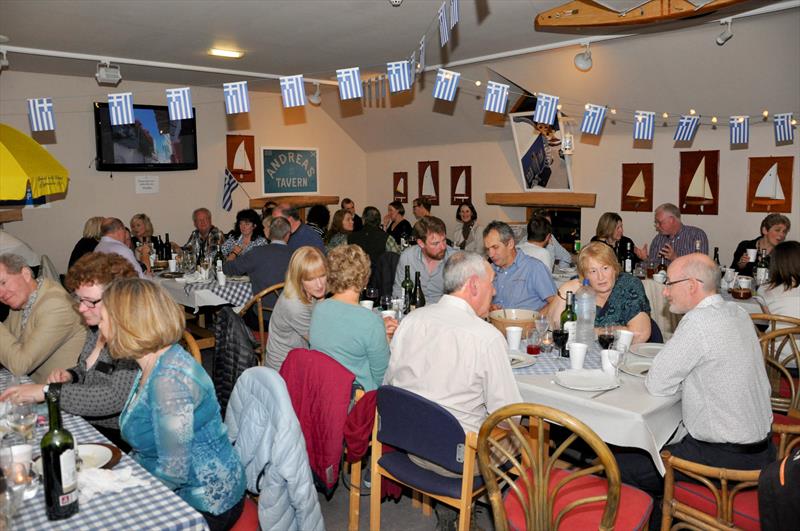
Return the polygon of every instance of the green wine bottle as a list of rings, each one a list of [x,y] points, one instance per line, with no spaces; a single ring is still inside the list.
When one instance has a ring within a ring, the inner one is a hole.
[[[574,309],[574,295],[572,291],[567,291],[566,298],[566,306],[560,316],[561,329],[564,330],[565,323],[570,322],[577,322],[577,315]]]
[[[49,430],[42,439],[41,448],[44,489],[47,516],[49,520],[58,520],[67,519],[79,511],[74,437],[62,427],[60,414],[59,403],[61,384],[50,384],[47,388],[46,397],[49,413]]]
[[[404,300],[404,314],[408,314],[411,309],[414,284],[412,283],[410,275],[410,266],[406,265],[404,279],[401,284],[403,290]]]

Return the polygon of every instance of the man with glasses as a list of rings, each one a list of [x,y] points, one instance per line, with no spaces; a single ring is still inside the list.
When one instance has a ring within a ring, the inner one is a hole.
[[[14,254],[2,254],[0,258],[0,302],[9,306],[11,310],[5,321],[0,324],[0,364],[17,376],[29,375],[35,383],[44,383],[47,377],[54,369],[74,366],[82,349],[87,332],[74,308],[72,299],[58,282],[48,279],[35,279],[31,270],[22,257]]]
[[[446,245],[446,226],[441,219],[431,216],[424,216],[418,220],[413,229],[413,236],[418,245],[407,248],[400,257],[396,271],[393,289],[393,297],[403,297],[402,283],[405,275],[405,266],[410,266],[411,281],[414,281],[416,272],[420,273],[421,285],[427,304],[437,303],[443,294],[443,272],[445,260],[456,251]]]
[[[679,257],[696,252],[708,255],[708,239],[704,231],[697,227],[685,225],[681,222],[681,213],[676,205],[669,203],[664,203],[655,209],[654,224],[658,233],[653,239],[649,248],[646,243],[640,248],[635,248],[635,253],[639,259],[657,262],[662,255],[668,264]],[[699,249],[696,248],[699,241]]]
[[[775,449],[770,438],[772,415],[770,401],[770,385],[767,378],[761,349],[750,315],[734,303],[724,301],[717,291],[719,271],[715,263],[706,255],[695,253],[677,259],[668,267],[664,291],[672,313],[685,314],[673,336],[655,358],[644,382],[650,394],[657,396],[681,395],[683,425],[672,439],[681,441],[665,447],[672,455],[710,466],[747,470],[760,469],[774,459]],[[650,456],[644,453],[620,452],[617,456],[623,481],[638,487],[657,497],[663,493],[663,479],[657,471]],[[654,508],[660,514],[661,503],[657,500]]]

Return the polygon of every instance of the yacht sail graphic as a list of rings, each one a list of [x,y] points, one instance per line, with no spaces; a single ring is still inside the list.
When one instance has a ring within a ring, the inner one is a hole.
[[[466,169],[461,169],[460,173],[456,176],[456,184],[454,192],[454,196],[458,197],[462,197],[466,196]]]
[[[404,191],[403,188],[404,188],[403,183],[404,178],[399,178],[396,180],[395,193],[397,195],[402,196]]]
[[[779,203],[785,200],[784,193],[778,175],[778,165],[776,161],[763,176],[758,186],[754,197],[761,202],[761,200],[777,200]]]
[[[626,195],[628,200],[638,202],[642,202],[646,201],[645,185],[643,171],[640,170],[638,175],[629,189]]]
[[[435,197],[436,193],[435,189],[430,165],[428,165],[423,176],[422,197]]]
[[[686,194],[685,203],[698,205],[711,204],[713,201],[713,195],[706,173],[705,157],[703,157],[698,167],[693,176]]]
[[[246,152],[244,139],[242,140],[239,145],[235,154],[234,158],[233,167],[232,171],[245,172],[250,172],[253,170]]]

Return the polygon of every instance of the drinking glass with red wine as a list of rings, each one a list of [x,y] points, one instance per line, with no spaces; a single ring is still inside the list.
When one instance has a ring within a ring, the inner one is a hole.
[[[614,341],[614,332],[612,326],[606,326],[601,328],[598,337],[598,341],[602,349],[609,349]]]

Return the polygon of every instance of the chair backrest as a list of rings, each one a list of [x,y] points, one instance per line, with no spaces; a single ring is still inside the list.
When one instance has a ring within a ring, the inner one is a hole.
[[[795,327],[800,326],[800,318],[796,318],[782,315],[766,313],[758,313],[749,315],[756,325],[757,324],[767,321],[769,326],[768,327],[767,332],[776,330],[778,328],[778,324],[783,324],[788,325],[785,327]],[[757,332],[760,337],[764,332],[757,329]]]
[[[621,478],[615,458],[605,443],[585,424],[568,414],[546,406],[526,403],[504,406],[492,414],[482,424],[478,438],[478,457],[479,467],[486,483],[494,515],[495,529],[499,531],[508,529],[501,481],[510,486],[508,496],[516,499],[505,501],[520,504],[525,515],[525,529],[546,531],[558,529],[563,518],[571,511],[590,503],[605,502],[599,529],[613,529],[620,500]],[[572,480],[604,471],[608,487],[606,493],[572,501],[557,512],[554,511],[555,498]],[[590,446],[598,458],[596,464],[586,469],[559,470],[564,476],[551,483],[551,475],[555,470],[555,464],[569,446],[579,438]],[[555,423],[572,432],[551,454],[545,430],[546,423]],[[500,464],[506,460],[517,471],[523,471],[516,483]],[[508,431],[506,438],[500,439],[493,433],[498,426]],[[530,432],[519,424],[521,418],[529,420]],[[519,448],[519,454],[508,449]]]
[[[202,358],[200,349],[196,341],[192,335],[188,331],[184,330],[181,342],[184,346],[192,355],[196,361],[202,365]]]
[[[412,392],[394,386],[384,385],[377,390],[378,429],[377,436],[378,441],[430,461],[454,473],[462,474],[466,434],[456,418],[451,413],[441,406]]]
[[[239,316],[244,317],[251,308],[255,307],[255,312],[258,322],[259,341],[260,343],[262,359],[266,351],[266,333],[264,319],[264,312],[272,312],[274,309],[274,303],[268,306],[264,302],[264,298],[274,294],[274,302],[279,297],[284,287],[284,283],[277,283],[266,288],[253,296],[242,308],[239,312]]]
[[[800,347],[798,347],[798,338],[800,338],[800,325],[789,328],[781,328],[764,333],[759,337],[766,366],[767,373],[772,390],[771,398],[773,410],[785,412],[792,408],[800,408],[800,398],[797,387],[793,379],[786,368],[791,361],[795,362],[796,366],[800,367]],[[791,391],[788,397],[781,391],[782,383],[789,386]]]

